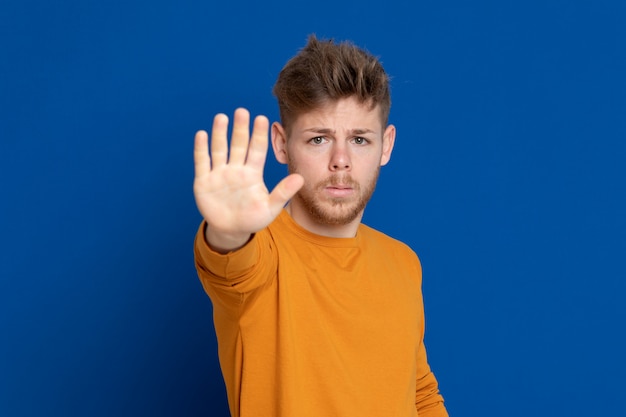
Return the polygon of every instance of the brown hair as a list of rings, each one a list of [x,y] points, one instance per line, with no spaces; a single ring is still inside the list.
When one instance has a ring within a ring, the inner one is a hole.
[[[281,71],[272,91],[278,100],[281,121],[287,132],[291,123],[301,114],[342,98],[355,97],[362,103],[368,103],[372,109],[379,104],[383,127],[387,124],[391,102],[390,95],[389,78],[377,57],[347,41],[336,43],[332,40],[320,40],[313,34],[308,37],[308,44],[288,61]]]

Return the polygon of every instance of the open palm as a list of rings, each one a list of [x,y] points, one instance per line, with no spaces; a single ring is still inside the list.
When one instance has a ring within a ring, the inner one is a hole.
[[[240,108],[235,111],[231,143],[229,152],[227,135],[228,127],[228,117],[223,114],[216,115],[213,122],[210,150],[207,131],[198,131],[195,138],[194,157],[195,166],[194,195],[198,209],[208,225],[207,238],[212,246],[225,250],[234,249],[247,241],[250,235],[266,227],[275,219],[289,199],[299,190],[303,183],[302,177],[296,174],[286,176],[270,194],[263,180],[263,171],[268,149],[269,120],[264,116],[256,116],[251,136],[249,131],[250,115],[246,109]]]

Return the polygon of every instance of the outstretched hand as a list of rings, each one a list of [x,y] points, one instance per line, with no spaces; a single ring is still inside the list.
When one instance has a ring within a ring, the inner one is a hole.
[[[263,171],[268,149],[269,120],[264,116],[255,117],[251,136],[249,131],[250,115],[246,109],[240,108],[235,111],[231,143],[229,152],[227,135],[229,118],[224,114],[215,115],[212,128],[210,151],[207,131],[197,131],[195,138],[194,157],[195,166],[194,195],[198,209],[208,225],[206,232],[207,241],[216,251],[225,252],[239,248],[245,244],[253,233],[257,232],[269,225],[278,215],[286,203],[302,187],[304,180],[299,174],[292,174],[280,181],[270,194],[263,180]]]

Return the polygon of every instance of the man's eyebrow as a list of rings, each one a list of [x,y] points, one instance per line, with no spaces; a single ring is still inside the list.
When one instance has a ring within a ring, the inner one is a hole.
[[[304,132],[310,132],[320,134],[335,134],[336,132],[334,129],[317,127],[313,127],[311,128],[305,129]],[[369,129],[364,128],[362,129],[353,129],[349,131],[350,134],[355,135],[360,135],[370,133],[375,133],[374,131]]]
[[[354,129],[350,132],[354,135],[357,135],[371,133],[376,133],[372,130],[368,129]]]

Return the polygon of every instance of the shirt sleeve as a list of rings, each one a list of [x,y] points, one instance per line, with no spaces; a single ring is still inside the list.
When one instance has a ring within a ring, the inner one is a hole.
[[[241,248],[226,254],[222,254],[212,250],[206,241],[205,232],[206,224],[204,220],[198,229],[194,243],[194,257],[196,269],[200,280],[205,290],[214,303],[222,299],[228,304],[241,302],[246,294],[264,285],[275,273],[277,265],[273,242],[265,229],[253,236],[248,243]]]
[[[421,291],[422,273],[421,262],[415,254],[417,275],[419,278],[420,296],[420,305],[422,321],[420,331],[420,342],[417,350],[416,363],[416,391],[415,402],[419,417],[449,417],[444,403],[444,399],[439,390],[438,382],[429,365],[424,341],[425,323],[424,309]]]
[[[421,343],[418,350],[417,359],[416,395],[415,402],[419,417],[449,417],[444,404],[443,396],[439,393],[438,382],[428,364],[424,343]]]

